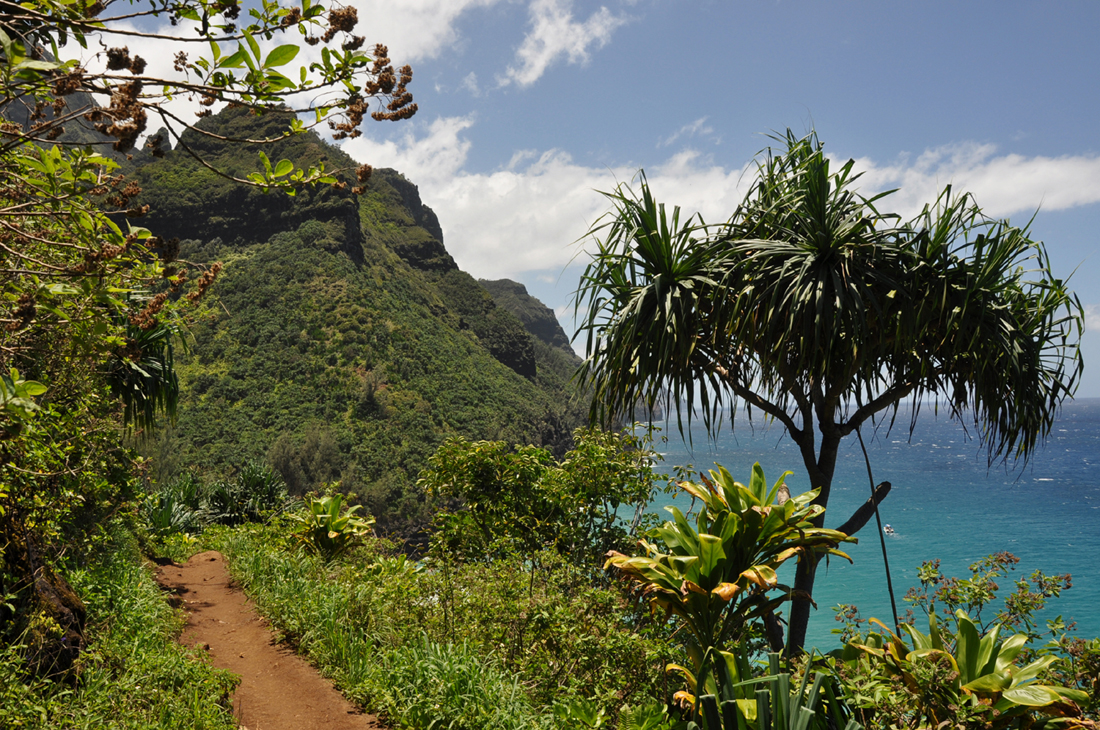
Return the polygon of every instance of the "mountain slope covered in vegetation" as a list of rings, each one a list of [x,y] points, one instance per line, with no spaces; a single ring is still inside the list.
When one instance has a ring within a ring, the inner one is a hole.
[[[149,227],[179,237],[181,259],[225,262],[212,296],[211,316],[193,327],[188,352],[180,357],[181,401],[177,426],[171,436],[157,445],[161,474],[193,467],[212,473],[229,473],[251,459],[267,459],[297,492],[339,479],[343,490],[355,493],[391,527],[425,517],[413,482],[442,439],[449,434],[546,446],[562,454],[584,409],[569,396],[574,356],[531,335],[520,320],[456,265],[443,246],[441,225],[410,182],[394,170],[376,170],[362,195],[352,194],[353,183],[299,192],[296,197],[244,188],[214,176],[178,148],[138,169]],[[286,157],[300,164],[324,161],[327,167],[354,169],[357,164],[311,133],[286,140],[265,151],[273,161]],[[252,169],[257,162],[254,148],[190,136],[182,141],[228,169]],[[259,137],[269,120],[232,109],[200,123],[208,130],[229,138]]]

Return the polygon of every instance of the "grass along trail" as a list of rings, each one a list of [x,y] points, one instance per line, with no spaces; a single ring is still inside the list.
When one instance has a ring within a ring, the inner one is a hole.
[[[231,581],[222,554],[210,551],[193,555],[185,565],[169,564],[158,569],[157,580],[163,588],[179,596],[188,614],[187,625],[179,640],[183,645],[206,647],[214,666],[226,669],[240,676],[241,681],[232,699],[237,721],[248,730],[362,730],[385,727],[373,716],[362,714],[307,662],[288,648],[276,645],[271,631],[242,591]]]

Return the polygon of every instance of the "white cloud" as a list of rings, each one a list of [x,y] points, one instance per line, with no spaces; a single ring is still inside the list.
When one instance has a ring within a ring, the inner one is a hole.
[[[713,134],[713,128],[705,123],[708,117],[705,116],[685,125],[668,137],[658,141],[657,148],[668,146],[684,136],[692,137],[698,135],[708,136]]]
[[[572,0],[533,0],[530,6],[531,29],[516,53],[517,65],[509,67],[504,75],[498,79],[500,85],[505,86],[514,82],[521,86],[529,86],[539,79],[551,64],[566,56],[570,64],[584,63],[589,59],[589,47],[601,48],[609,42],[613,31],[626,22],[626,17],[613,15],[606,7],[602,7],[583,22],[574,21],[572,9]]]
[[[891,207],[904,214],[916,214],[926,203],[934,200],[947,184],[951,184],[959,191],[969,191],[988,214],[998,217],[1020,214],[1029,215],[1039,208],[1048,212],[1100,202],[1100,156],[1025,157],[1017,154],[997,155],[996,146],[973,143],[963,143],[936,148],[924,152],[911,163],[905,157],[893,164],[881,165],[863,158],[857,160],[857,167],[865,171],[863,186],[873,190],[900,189],[891,199]]]
[[[344,149],[355,158],[379,167],[395,167],[419,186],[422,199],[439,214],[447,248],[466,271],[483,278],[517,277],[524,272],[559,272],[578,253],[574,244],[610,206],[598,190],[612,190],[619,181],[629,181],[636,171],[634,164],[613,168],[581,166],[562,150],[535,151],[525,150],[515,153],[506,168],[478,175],[462,171],[471,144],[460,135],[474,123],[470,117],[436,119],[426,128],[410,124],[404,137],[397,142],[377,142],[362,138],[345,143]],[[727,216],[743,195],[742,169],[728,170],[704,163],[700,156],[690,151],[679,153],[649,170],[649,181],[661,200],[691,204],[685,216],[699,209],[712,221]]]
[[[475,97],[480,96],[481,94],[476,73],[471,71],[463,80],[461,86],[470,92]]]
[[[358,9],[359,23],[355,33],[365,36],[367,44],[384,43],[389,47],[391,58],[399,65],[419,60],[436,58],[463,41],[456,26],[458,19],[469,10],[480,7],[487,7],[497,4],[501,0],[401,0],[397,2],[378,0],[350,0],[350,4]]]
[[[611,206],[596,190],[612,190],[618,182],[631,180],[639,165],[629,162],[611,168],[583,166],[562,150],[517,150],[504,168],[483,174],[464,170],[471,143],[462,135],[474,122],[473,117],[439,118],[429,124],[418,118],[410,123],[403,138],[395,142],[376,142],[362,138],[346,143],[345,149],[359,160],[398,169],[420,187],[422,199],[438,213],[448,249],[464,269],[481,278],[535,278],[550,273],[556,278],[578,251],[573,244]],[[865,188],[876,190],[901,186],[890,208],[912,214],[950,181],[975,193],[979,202],[994,216],[1031,212],[1042,203],[1044,210],[1056,210],[1100,201],[1100,158],[1083,156],[1052,158],[997,155],[993,148],[977,145],[960,145],[927,151],[910,164],[903,160],[887,166],[862,158],[857,164],[866,171]],[[646,163],[648,179],[659,200],[684,206],[683,216],[699,211],[709,223],[721,221],[732,212],[751,183],[752,167],[724,168],[693,149],[682,149],[659,161]],[[1100,310],[1093,310],[1090,328],[1100,324]]]
[[[1084,304],[1085,324],[1085,328],[1087,332],[1100,332],[1100,304]]]

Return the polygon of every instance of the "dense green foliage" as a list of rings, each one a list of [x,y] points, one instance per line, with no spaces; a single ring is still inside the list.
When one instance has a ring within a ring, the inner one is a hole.
[[[458,270],[443,249],[434,215],[419,201],[415,187],[393,172],[376,171],[362,197],[333,189],[277,199],[196,182],[191,175],[207,175],[183,154],[172,152],[139,170],[153,220],[197,221],[179,234],[201,236],[181,242],[181,257],[226,262],[207,318],[191,327],[192,345],[177,363],[183,383],[179,419],[173,438],[149,451],[171,460],[222,473],[244,458],[268,458],[296,495],[338,479],[344,492],[357,493],[386,529],[428,519],[423,505],[412,489],[417,474],[446,435],[546,445],[561,454],[580,418],[568,395],[569,372],[561,353],[543,358],[521,323],[466,274]],[[343,161],[341,152],[306,134],[275,146],[280,155]],[[204,121],[203,126],[222,134],[244,134],[255,121],[232,110]],[[248,165],[255,154],[243,145],[209,146],[203,151],[224,166]]]
[[[417,484],[446,505],[437,515],[434,554],[450,559],[483,560],[501,552],[531,555],[545,549],[554,549],[566,556],[578,570],[593,572],[609,549],[623,549],[655,491],[654,459],[649,433],[639,438],[628,431],[613,434],[593,429],[580,429],[575,433],[573,449],[558,463],[548,450],[530,446],[510,446],[503,442],[471,442],[458,438],[448,439],[430,459]]]
[[[140,561],[133,538],[118,530],[98,543],[88,565],[67,572],[88,610],[87,646],[78,663],[79,681],[76,685],[53,679],[28,677],[22,645],[32,634],[10,637],[0,649],[0,728],[64,728],[95,730],[102,728],[176,728],[180,730],[230,730],[236,727],[228,697],[236,682],[229,673],[212,668],[196,654],[172,641],[181,626],[178,614],[170,608]]]

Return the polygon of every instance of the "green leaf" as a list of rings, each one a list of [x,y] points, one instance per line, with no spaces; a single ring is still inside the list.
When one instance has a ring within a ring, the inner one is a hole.
[[[269,177],[273,175],[273,169],[270,161],[267,155],[263,151],[259,151],[258,154]]]
[[[217,65],[219,68],[239,68],[245,65],[247,54],[243,47],[239,47],[237,51],[229,56],[221,60]]]
[[[1026,685],[1028,686],[1013,688],[1005,691],[1002,696],[1002,701],[1008,701],[1020,705],[1031,707],[1042,707],[1058,701],[1060,696],[1051,689],[1041,685]]]
[[[298,45],[287,44],[278,47],[271,51],[263,65],[268,68],[280,66],[287,64],[297,56],[299,49]]]
[[[5,56],[10,62],[13,57],[13,44],[11,39],[4,30],[0,27],[0,46],[3,50]]]
[[[294,168],[294,164],[288,159],[282,159],[277,164],[274,170],[274,177],[281,177],[289,174]]]
[[[977,692],[990,693],[1001,692],[1010,687],[1012,682],[1011,677],[1005,673],[995,672],[980,677],[969,683],[961,686],[965,689]]]
[[[251,32],[245,29],[244,34],[245,38],[252,52],[253,58],[258,62],[262,60],[261,50],[258,43],[254,38]]]

